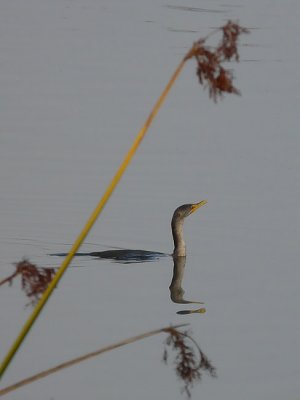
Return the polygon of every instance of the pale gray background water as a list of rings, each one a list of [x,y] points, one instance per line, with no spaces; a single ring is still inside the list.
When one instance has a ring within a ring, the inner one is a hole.
[[[242,25],[252,28],[251,35],[242,38],[240,65],[233,65],[242,97],[228,96],[218,105],[213,104],[197,83],[194,62],[188,64],[112,198],[82,249],[90,252],[112,247],[135,248],[171,252],[170,219],[174,208],[183,203],[208,199],[208,204],[187,220],[185,228],[188,256],[184,284],[187,298],[205,301],[208,313],[182,316],[175,313],[185,307],[170,303],[168,287],[172,276],[172,260],[167,258],[155,263],[123,266],[106,261],[77,259],[68,271],[4,377],[2,387],[76,356],[135,334],[173,323],[190,322],[195,338],[217,368],[218,379],[207,377],[193,389],[193,398],[242,400],[263,399],[300,399],[299,366],[299,185],[299,63],[300,3],[296,1],[174,1],[27,0],[1,0],[0,7],[0,152],[1,279],[13,272],[12,263],[25,256],[40,266],[58,266],[61,260],[48,254],[67,251],[96,204],[172,72],[192,43],[229,19],[238,19]],[[7,398],[16,400],[65,399],[181,399],[180,386],[172,369],[161,362],[164,336],[159,336],[115,351],[47,378],[10,394]],[[4,357],[30,312],[18,280],[10,287],[1,287],[1,327],[0,356]]]

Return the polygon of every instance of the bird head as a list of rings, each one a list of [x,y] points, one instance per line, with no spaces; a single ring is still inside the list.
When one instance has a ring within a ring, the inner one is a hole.
[[[193,213],[202,206],[208,203],[206,202],[208,201],[204,200],[198,203],[190,204],[185,204],[177,208],[174,213],[173,218],[175,217],[178,218],[183,219]]]

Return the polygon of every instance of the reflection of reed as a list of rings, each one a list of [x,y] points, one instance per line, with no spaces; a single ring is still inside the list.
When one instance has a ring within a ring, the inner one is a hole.
[[[203,304],[203,302],[190,300],[185,300],[183,296],[185,292],[182,287],[182,283],[185,269],[186,261],[186,257],[173,257],[174,266],[173,270],[173,274],[171,283],[169,287],[170,291],[170,296],[171,300],[175,303],[182,304],[189,304],[193,303],[198,304]],[[196,310],[187,310],[179,311],[178,314],[205,313],[205,308],[201,308]]]
[[[16,269],[14,273],[0,282],[0,286],[6,283],[12,285],[14,278],[20,275],[21,277],[21,287],[22,289],[30,300],[29,304],[33,306],[37,303],[40,297],[46,289],[55,274],[55,268],[46,268],[38,267],[25,259],[15,264]]]

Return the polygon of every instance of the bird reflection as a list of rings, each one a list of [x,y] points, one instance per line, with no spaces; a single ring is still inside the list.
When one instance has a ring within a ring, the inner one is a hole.
[[[182,287],[182,283],[184,275],[185,268],[186,262],[186,257],[173,257],[174,266],[173,270],[173,274],[171,283],[169,287],[170,291],[170,297],[173,302],[179,304],[192,304],[190,303],[199,304],[205,304],[199,301],[189,300],[184,299],[184,295],[185,291]],[[205,313],[205,308],[201,308],[194,310],[186,310],[178,311],[177,314]]]

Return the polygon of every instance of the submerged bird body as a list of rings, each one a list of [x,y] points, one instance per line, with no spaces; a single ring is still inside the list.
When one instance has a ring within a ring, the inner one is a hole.
[[[99,258],[108,259],[114,260],[115,262],[126,263],[134,263],[150,261],[154,261],[160,258],[168,256],[168,255],[164,253],[144,250],[134,249],[115,249],[113,250],[109,250],[105,251],[88,253],[90,256]]]

